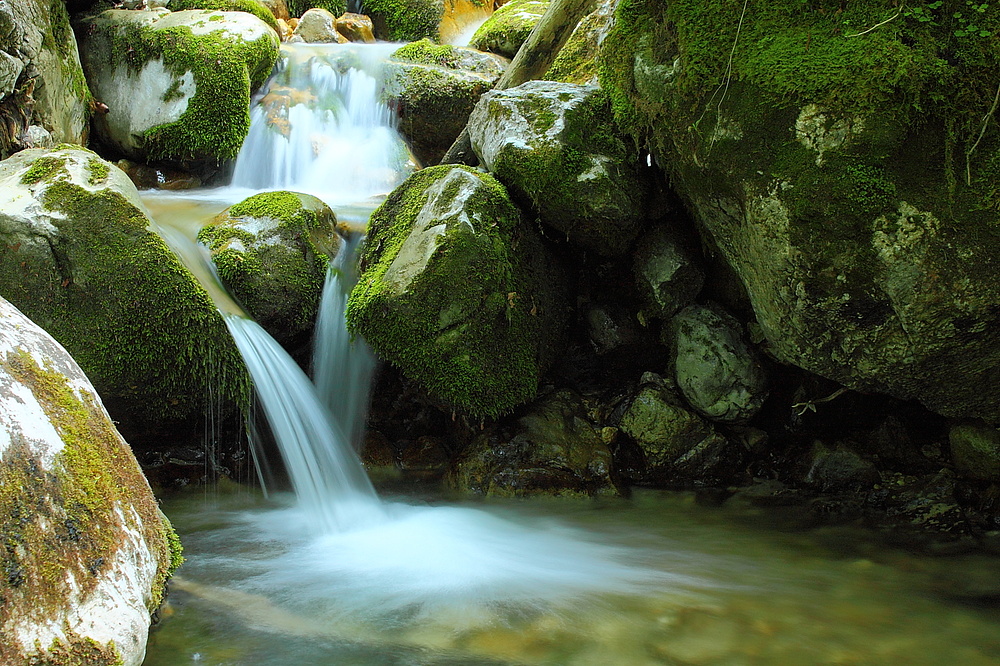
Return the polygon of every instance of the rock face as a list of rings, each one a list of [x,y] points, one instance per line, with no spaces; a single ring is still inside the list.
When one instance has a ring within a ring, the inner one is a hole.
[[[758,353],[749,343],[739,322],[716,304],[705,306],[691,304],[673,318],[675,359],[677,383],[686,400],[700,413],[715,421],[736,423],[748,421],[762,406],[767,396],[767,375]]]
[[[405,137],[415,157],[421,164],[430,165],[437,164],[466,125],[470,115],[480,97],[492,87],[502,74],[505,66],[501,59],[472,49],[433,44],[428,40],[421,40],[404,46],[394,52],[386,66],[383,93],[388,103],[397,112],[400,133]]]
[[[336,232],[336,216],[326,204],[314,196],[284,191],[255,195],[229,208],[199,232],[198,239],[209,248],[221,280],[252,317],[286,348],[292,350],[307,344],[311,336],[328,267],[342,243]]]
[[[85,71],[95,97],[110,109],[95,119],[96,137],[112,151],[133,160],[162,160],[213,164],[236,156],[249,128],[249,96],[266,80],[278,56],[278,37],[274,30],[254,15],[245,12],[185,11],[170,13],[165,10],[141,11],[109,10],[84,20],[79,29],[85,36],[81,49]]]
[[[65,5],[44,0],[19,0],[15,2],[0,4],[0,121],[0,160],[23,148],[48,146],[59,142],[86,143],[91,97],[82,71],[76,41]]]
[[[361,262],[362,275],[350,298],[347,313],[349,329],[365,337],[377,355],[397,365],[405,375],[424,385],[434,399],[476,417],[493,417],[533,398],[542,372],[553,357],[565,318],[562,277],[531,227],[525,224],[501,185],[490,176],[466,167],[438,166],[419,171],[398,187],[372,216]]]
[[[240,358],[210,298],[156,234],[134,187],[123,172],[86,149],[67,148],[56,151],[25,150],[0,163],[0,293],[58,339],[84,368],[121,426],[153,438],[164,423],[198,417],[204,408],[202,395],[218,390],[231,401],[246,395],[247,382]]]
[[[0,563],[5,574],[0,578],[0,662],[7,664],[80,664],[137,666],[143,661],[151,614],[161,605],[167,577],[180,562],[179,542],[157,503],[128,446],[115,429],[98,396],[80,368],[57,342],[5,300],[0,299],[0,543]]]
[[[532,405],[529,413],[518,420],[513,437],[479,437],[464,453],[449,476],[449,482],[455,489],[480,495],[505,497],[544,494],[582,494],[591,495],[613,491],[610,478],[611,454],[600,433],[587,418],[585,405],[579,396],[568,390],[561,390],[542,398]]]
[[[548,8],[549,4],[548,0],[511,0],[497,9],[474,34],[469,43],[473,48],[498,54],[508,58],[513,58],[536,24]]]
[[[719,13],[705,6],[647,2],[623,3],[602,51],[602,84],[615,103],[617,118],[652,149],[696,217],[746,287],[770,354],[857,390],[918,400],[939,414],[1000,420],[1000,283],[996,249],[999,217],[994,173],[1000,160],[1000,135],[991,121],[983,122],[1000,86],[1000,55],[983,42],[964,42],[953,17],[927,23],[903,16],[892,30],[876,30],[853,39],[842,26],[873,25],[884,19],[884,4],[861,1],[835,16],[782,0],[763,7],[734,50],[740,7]],[[988,32],[1000,29],[1000,18],[990,13],[979,27]]]
[[[644,175],[632,161],[631,152],[615,131],[607,99],[597,87],[532,80],[514,88],[490,91],[481,98],[469,120],[469,133],[473,149],[483,165],[511,190],[516,197],[536,211],[542,222],[564,234],[571,242],[602,255],[619,255],[625,252],[641,229],[645,219],[649,185]]]

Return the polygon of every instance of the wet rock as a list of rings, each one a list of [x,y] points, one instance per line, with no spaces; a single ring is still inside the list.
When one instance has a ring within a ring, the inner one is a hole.
[[[881,514],[881,524],[890,529],[891,533],[900,538],[910,537],[933,547],[946,548],[948,542],[965,541],[969,536],[969,528],[963,511],[956,498],[956,485],[954,475],[948,471],[943,470],[937,474],[924,477],[886,477],[882,483],[884,510]]]
[[[336,19],[335,26],[337,32],[352,42],[372,43],[376,42],[373,31],[373,25],[371,20],[368,16],[361,14],[346,12]]]
[[[667,225],[662,224],[651,228],[637,241],[634,263],[634,272],[638,289],[645,302],[651,316],[666,320],[683,308],[694,302],[704,283],[704,271],[692,255],[678,240]]]
[[[1000,430],[978,421],[953,424],[949,432],[949,441],[952,458],[956,469],[959,473],[975,480],[1000,482]]]
[[[0,522],[0,569],[5,573],[0,579],[0,662],[7,664],[113,663],[136,666],[143,661],[152,612],[160,608],[167,578],[181,562],[178,538],[162,513],[126,442],[120,437],[89,380],[63,347],[9,303],[0,298],[0,433]]]
[[[641,341],[649,341],[637,334],[636,327],[630,319],[627,313],[613,307],[607,307],[591,304],[586,310],[585,317],[589,338],[597,354],[606,354]]]
[[[290,17],[288,6],[286,0],[259,0],[267,8],[277,20],[283,20],[287,21]]]
[[[372,216],[361,260],[362,274],[348,301],[347,318],[350,329],[365,338],[378,356],[398,366],[407,377],[422,384],[429,395],[449,409],[461,410],[475,418],[494,417],[535,397],[540,376],[561,350],[562,328],[566,319],[565,280],[556,262],[543,247],[536,231],[524,222],[503,188],[493,177],[470,168],[444,165],[418,171],[397,188]]]
[[[175,169],[163,168],[157,168],[123,159],[115,164],[126,173],[138,189],[149,189],[182,190],[192,189],[202,186],[201,178],[193,174]]]
[[[508,58],[513,58],[536,24],[548,8],[549,0],[510,0],[494,12],[475,33],[469,43],[473,48],[498,54]]]
[[[385,68],[385,84],[382,94],[398,116],[400,132],[407,141],[414,155],[422,165],[437,164],[467,124],[470,115],[480,97],[491,88],[502,73],[506,64],[495,57],[466,48],[432,44],[429,40],[421,40],[404,46],[393,53]]]
[[[439,39],[442,44],[464,43],[468,40],[467,31],[474,25],[479,25],[491,15],[494,9],[492,3],[475,0],[446,0],[444,4],[444,14],[439,25]],[[466,38],[460,40],[464,33]]]
[[[586,406],[580,396],[569,390],[559,390],[536,401],[525,416],[518,419],[512,436],[493,434],[477,438],[461,456],[449,478],[450,484],[459,490],[490,496],[520,496],[538,494],[592,494],[613,492],[611,481],[611,454],[600,432],[589,418]]]
[[[872,488],[879,480],[878,471],[872,463],[862,458],[855,452],[845,448],[830,450],[821,444],[816,444],[811,454],[811,459],[805,481],[825,492],[831,491],[864,490]]]
[[[305,12],[300,18],[298,24],[293,32],[293,36],[297,36],[307,43],[347,43],[349,39],[337,31],[336,26],[337,18],[327,10],[319,8],[313,8]]]
[[[597,62],[600,43],[613,23],[615,8],[618,4],[617,0],[603,0],[597,3],[596,9],[581,20],[553,62],[549,70],[542,78],[546,80],[580,84],[598,84]]]
[[[326,204],[314,196],[284,191],[255,195],[227,209],[199,231],[198,239],[208,247],[221,280],[252,317],[280,343],[292,352],[309,345],[329,264],[340,250],[342,242],[336,231],[337,217]]]
[[[714,420],[731,423],[746,422],[761,408],[767,396],[767,377],[761,357],[747,340],[741,325],[718,305],[711,304],[707,306],[692,305],[681,311],[672,321],[676,354],[676,373],[678,385],[685,398],[700,413]]]
[[[645,224],[650,185],[646,175],[634,162],[633,152],[615,132],[607,97],[597,87],[541,81],[532,81],[513,88],[492,91],[482,96],[468,122],[471,144],[482,165],[504,183],[520,201],[538,215],[542,222],[559,232],[554,237],[562,237],[601,256],[616,256],[624,254]]]

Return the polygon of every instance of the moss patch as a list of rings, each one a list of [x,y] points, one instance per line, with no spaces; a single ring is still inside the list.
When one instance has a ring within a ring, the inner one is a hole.
[[[436,41],[439,37],[438,28],[444,13],[443,0],[367,0],[364,4],[365,13],[371,17],[377,37],[390,41],[416,41],[426,37]]]
[[[325,9],[335,16],[338,17],[347,11],[347,4],[345,0],[288,0],[287,4],[290,16],[295,17],[300,17],[307,11],[312,8],[318,8]]]
[[[497,9],[477,30],[469,42],[474,48],[499,54],[512,59],[550,4],[547,0],[511,0]]]
[[[171,11],[195,10],[243,11],[259,18],[272,28],[277,31],[278,27],[275,16],[267,7],[257,0],[171,0],[170,7]]]
[[[36,160],[28,170],[21,176],[20,183],[23,185],[29,185],[50,179],[61,173],[66,173],[65,165],[65,161],[59,157],[51,156],[45,156]]]

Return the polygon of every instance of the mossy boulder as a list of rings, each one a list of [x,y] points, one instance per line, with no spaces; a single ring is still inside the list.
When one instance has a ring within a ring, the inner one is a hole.
[[[548,8],[550,0],[510,0],[495,11],[475,32],[469,43],[473,48],[498,54],[508,58],[513,58],[536,24]]]
[[[76,38],[71,28],[67,8],[62,0],[20,0],[0,5],[0,160],[23,148],[40,147],[61,142],[84,143],[87,139],[91,97],[81,66]]]
[[[380,40],[403,42],[416,41],[427,37],[437,42],[439,35],[439,26],[444,15],[444,0],[366,0],[363,12],[373,20],[375,36]]]
[[[7,664],[73,664],[138,666],[143,660],[151,616],[162,603],[167,578],[181,562],[180,545],[124,440],[120,436],[83,371],[54,339],[5,300],[0,299],[0,439],[0,571],[0,662]]]
[[[365,338],[378,356],[398,366],[405,375],[426,387],[429,395],[443,405],[478,418],[496,416],[534,397],[540,376],[557,351],[565,318],[564,279],[533,228],[524,222],[502,186],[493,177],[470,168],[443,165],[418,171],[396,189],[372,216],[361,260],[361,276],[349,299],[347,313],[348,328]]]
[[[600,44],[613,23],[614,9],[617,4],[616,0],[601,0],[595,10],[582,19],[558,54],[556,58],[543,78],[548,80],[580,84],[598,84],[598,72],[597,63]]]
[[[650,316],[662,319],[668,319],[681,309],[693,302],[702,289],[705,279],[704,270],[692,251],[681,240],[680,235],[667,224],[659,224],[650,228],[637,242],[633,262],[633,269],[637,290],[645,303],[646,311]]]
[[[428,165],[437,164],[467,124],[470,115],[480,97],[492,88],[503,72],[505,63],[497,58],[472,49],[435,44],[426,39],[404,45],[392,54],[385,68],[385,84],[381,95],[396,112],[399,120],[399,131],[407,141],[415,157],[420,163]]]
[[[168,7],[171,11],[198,10],[240,11],[249,13],[260,19],[277,32],[278,26],[275,15],[269,7],[259,0],[169,0]]]
[[[1000,5],[984,4],[982,12],[956,12],[948,3],[897,7],[875,0],[846,3],[783,0],[746,6],[724,2],[622,0],[615,26],[603,43],[600,61],[602,85],[613,101],[617,119],[662,165],[703,229],[745,286],[771,355],[858,390],[917,400],[943,415],[1000,420],[1000,256],[996,251],[1000,227],[997,175],[1000,165],[1000,133],[995,102],[1000,83],[1000,52],[993,41],[1000,32]]]
[[[557,230],[572,242],[603,256],[621,255],[628,249],[645,224],[651,182],[614,126],[607,98],[597,87],[544,81],[532,81],[513,88],[493,91],[483,95],[469,119],[469,133],[472,147],[484,167],[506,185],[520,202],[535,212],[543,223]]]
[[[222,320],[208,296],[151,228],[151,222],[132,183],[121,170],[80,147],[65,147],[57,151],[25,150],[0,163],[0,293],[65,346],[87,373],[130,440],[162,436],[162,428],[201,417],[208,394],[220,396],[220,405],[246,401],[249,389],[243,365]]]
[[[342,243],[336,231],[337,217],[326,204],[314,196],[286,191],[278,191],[255,195],[227,209],[199,232],[198,239],[208,247],[221,280],[251,316],[281,344],[291,351],[307,346],[311,336],[328,267]]]
[[[588,418],[587,407],[582,398],[572,391],[563,389],[538,399],[524,416],[517,420],[510,433],[490,433],[476,438],[454,465],[448,476],[448,482],[451,487],[462,492],[493,497],[514,497],[538,495],[584,495],[615,494],[611,480],[612,456],[600,430]]]
[[[279,37],[269,25],[250,13],[190,10],[171,13],[164,10],[142,11],[109,10],[83,20],[78,27],[84,38],[81,49],[85,71],[95,97],[108,106],[108,113],[95,116],[95,133],[108,150],[133,160],[168,160],[194,166],[213,165],[236,156],[249,129],[249,96],[267,79],[278,56]]]

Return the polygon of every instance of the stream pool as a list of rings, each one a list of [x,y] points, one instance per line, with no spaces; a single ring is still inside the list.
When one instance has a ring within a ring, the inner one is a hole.
[[[428,497],[385,501],[387,521],[346,534],[324,535],[315,531],[288,495],[264,498],[250,490],[226,486],[166,498],[163,507],[185,542],[187,562],[177,572],[160,625],[151,633],[145,666],[428,665],[526,664],[609,665],[876,664],[973,666],[1000,663],[1000,558],[982,554],[940,557],[913,554],[888,546],[872,533],[845,527],[782,531],[780,516],[754,509],[703,507],[688,493],[644,491],[629,500],[535,500],[456,503]]]

